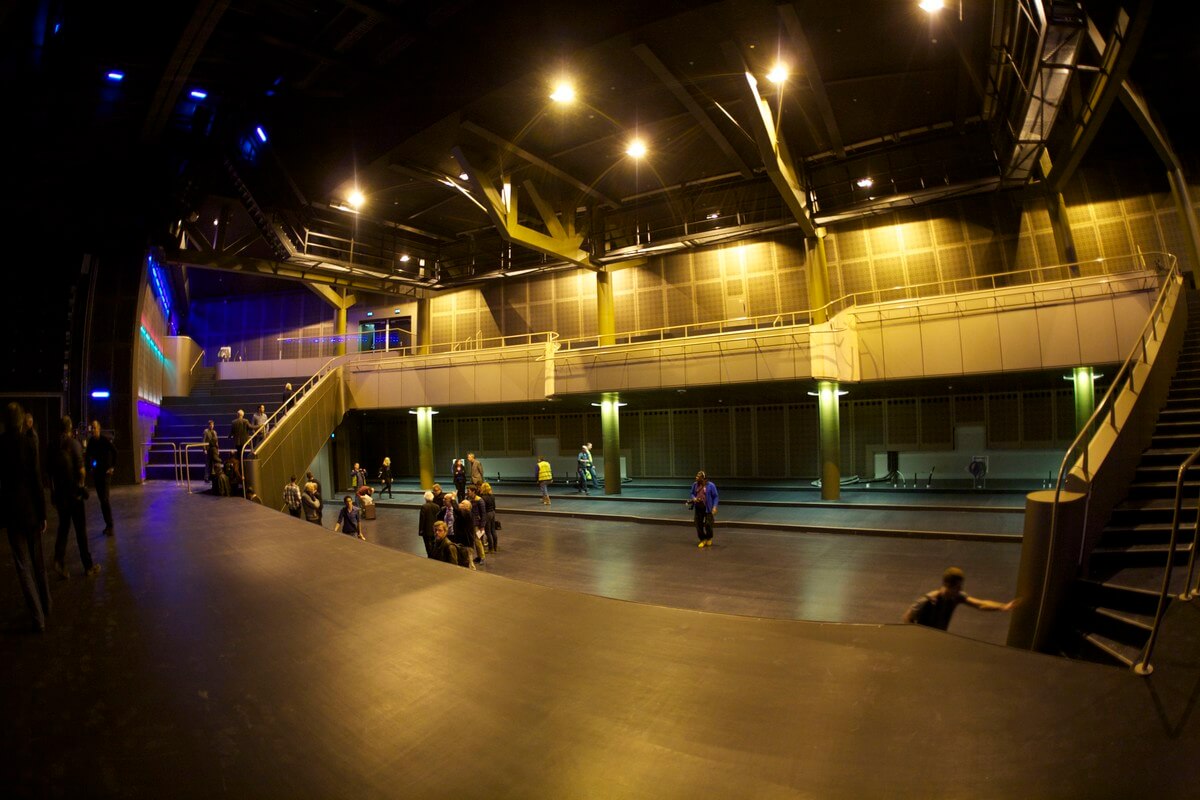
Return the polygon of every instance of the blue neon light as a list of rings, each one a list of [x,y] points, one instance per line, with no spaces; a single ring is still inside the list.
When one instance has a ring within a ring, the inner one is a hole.
[[[55,23],[53,30],[53,34],[58,34],[60,32],[61,28],[61,23]]]
[[[262,143],[267,143],[267,136],[264,130],[261,126],[257,126],[255,130]]]
[[[201,90],[193,90],[188,94],[194,99],[199,100],[203,100],[207,98],[207,93]]]
[[[110,82],[118,83],[122,81],[125,76],[123,72],[117,71],[109,71],[106,76]]]
[[[91,397],[95,399],[106,399],[110,398],[110,392],[107,390],[95,390],[91,392]]]
[[[367,312],[366,315],[368,317],[372,317],[374,316],[374,312]]]
[[[170,322],[171,316],[170,296],[166,288],[167,285],[166,280],[161,268],[152,255],[147,257],[149,268],[149,273],[152,286],[157,297],[162,307],[166,319]]]

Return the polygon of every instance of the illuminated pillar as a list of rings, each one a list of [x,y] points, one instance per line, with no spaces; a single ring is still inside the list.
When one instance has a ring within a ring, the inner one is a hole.
[[[336,326],[335,333],[338,339],[335,351],[335,356],[342,356],[346,354],[347,313],[348,307],[346,303],[346,295],[345,290],[341,290],[342,301],[338,306],[336,312]]]
[[[602,442],[605,468],[605,495],[621,494],[621,483],[622,479],[620,453],[619,420],[619,409],[620,405],[618,393],[603,393],[601,401]]]
[[[1079,261],[1070,225],[1064,196],[1059,192],[1049,192],[1046,198],[1052,232],[1056,247],[1057,256],[1061,264],[1074,264]],[[1077,272],[1077,267],[1072,273]]]
[[[416,340],[416,353],[420,355],[427,355],[430,351],[432,326],[431,313],[431,300],[427,297],[417,299]]]
[[[430,407],[418,407],[416,411],[420,480],[422,489],[427,490],[431,489],[435,481],[434,472],[433,429],[432,422],[435,411]]]
[[[834,381],[818,381],[818,402],[819,410],[821,495],[823,500],[836,500],[840,498],[840,427],[838,383]]]
[[[828,322],[829,285],[827,256],[825,242],[826,230],[823,226],[816,229],[815,243],[815,256],[810,263],[807,283],[809,308],[813,310],[812,322],[818,324]]]
[[[1188,263],[1181,265],[1181,271],[1189,280],[1189,285],[1194,285],[1194,272],[1200,268],[1200,231],[1194,210],[1190,200],[1187,183],[1181,169],[1176,168],[1167,172],[1173,197],[1184,234],[1185,251]]]
[[[597,321],[598,344],[602,346],[615,344],[615,336],[616,332],[613,293],[611,281],[611,273],[603,271],[597,271],[596,278]]]
[[[1095,391],[1094,384],[1095,376],[1092,367],[1076,367],[1073,371],[1074,401],[1075,413],[1075,428],[1077,433],[1081,431],[1095,410]]]

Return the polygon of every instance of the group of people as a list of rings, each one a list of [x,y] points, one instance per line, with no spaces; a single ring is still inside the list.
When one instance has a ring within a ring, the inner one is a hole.
[[[424,494],[424,502],[419,512],[418,533],[422,538],[428,557],[472,569],[485,562],[487,555],[498,552],[497,530],[501,527],[496,515],[496,503],[492,488],[481,476],[480,482],[467,484],[463,494],[444,492],[438,483]]]
[[[265,438],[271,427],[271,415],[267,412],[265,404],[259,404],[254,413],[247,419],[244,409],[238,409],[230,427],[230,437],[233,447],[226,459],[221,458],[220,440],[216,428],[215,420],[209,419],[202,437],[206,462],[205,471],[205,480],[211,483],[213,493],[224,496],[241,493],[243,477],[241,460],[243,452],[253,456],[253,444],[256,439],[260,442]],[[280,403],[276,412],[276,416],[284,414],[294,401],[292,383],[286,383],[281,393]],[[245,494],[249,497],[253,492],[253,488],[247,485]]]
[[[41,539],[47,528],[47,511],[41,463],[41,447],[32,416],[14,401],[5,408],[5,432],[0,437],[0,505],[19,582],[34,629],[44,633],[52,605]],[[71,417],[62,416],[57,444],[49,451],[51,499],[58,516],[53,568],[62,579],[69,579],[70,573],[66,565],[66,550],[72,524],[85,575],[95,577],[103,569],[91,555],[87,531],[86,501],[89,497],[86,479],[90,472],[105,524],[104,533],[107,537],[115,534],[109,491],[111,477],[116,467],[116,449],[111,440],[103,434],[100,422],[93,419],[85,445],[79,442]]]

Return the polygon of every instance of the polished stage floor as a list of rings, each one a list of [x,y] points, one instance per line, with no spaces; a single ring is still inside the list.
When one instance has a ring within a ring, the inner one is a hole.
[[[968,569],[968,590],[1001,596],[1014,575],[1017,548],[1013,544],[742,530],[718,531],[717,548],[699,551],[684,527],[521,514],[506,516],[500,551],[477,573],[420,559],[412,509],[384,510],[363,543],[242,501],[195,495],[161,484],[116,491],[117,538],[92,537],[104,574],[85,580],[73,552],[71,581],[52,580],[56,606],[47,635],[28,634],[6,547],[0,566],[4,727],[1,781],[6,796],[239,797],[1194,797],[1200,776],[1200,725],[1194,713],[1200,687],[1200,607],[1173,607],[1155,675],[1143,680],[1123,671],[1017,651],[955,635],[895,624],[823,624],[788,616],[887,623],[952,560]],[[968,623],[1005,619],[962,609],[951,630],[969,634]]]

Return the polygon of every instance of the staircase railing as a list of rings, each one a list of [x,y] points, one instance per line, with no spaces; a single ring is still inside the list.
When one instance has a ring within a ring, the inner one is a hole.
[[[1160,291],[1137,340],[1118,370],[1106,392],[1063,456],[1055,485],[1051,514],[1048,553],[1056,553],[1059,534],[1061,498],[1067,477],[1079,465],[1084,476],[1091,476],[1090,449],[1091,441],[1104,423],[1114,430],[1119,430],[1116,415],[1116,400],[1127,389],[1135,393],[1139,390],[1134,383],[1136,365],[1148,363],[1147,343],[1158,339],[1158,324],[1162,321],[1166,302],[1171,286],[1182,282],[1176,257],[1170,254],[1154,253],[1157,265],[1164,256],[1167,260]],[[1045,622],[1045,607],[1049,593],[1045,590],[1050,583],[1055,561],[1052,557],[1047,559],[1042,579],[1043,588],[1034,626],[1034,641],[1040,641],[1041,630]],[[1077,563],[1082,563],[1084,542]],[[1092,494],[1088,491],[1085,503],[1090,503]]]
[[[1184,484],[1187,472],[1200,457],[1200,448],[1196,448],[1179,467],[1176,483],[1172,523],[1167,551],[1167,561],[1164,568],[1162,584],[1154,618],[1149,636],[1138,661],[1134,664],[1133,671],[1140,675],[1150,675],[1153,670],[1151,659],[1168,602],[1175,553],[1180,525]],[[1183,589],[1178,599],[1185,602],[1197,597],[1197,589],[1192,585],[1197,545],[1197,537],[1200,533],[1200,509],[1193,526],[1193,540],[1188,563],[1188,572]]]

